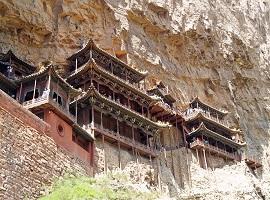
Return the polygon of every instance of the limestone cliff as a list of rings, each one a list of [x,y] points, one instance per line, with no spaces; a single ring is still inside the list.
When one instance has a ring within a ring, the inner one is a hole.
[[[126,57],[127,62],[132,66],[150,71],[147,84],[151,85],[157,79],[163,80],[173,92],[173,95],[179,99],[177,103],[180,107],[192,97],[197,95],[212,105],[230,111],[229,121],[244,131],[249,154],[262,159],[263,168],[257,179],[262,195],[257,195],[256,198],[270,198],[270,152],[269,144],[270,140],[270,3],[266,0],[255,1],[251,0],[162,0],[87,0],[52,0],[48,1],[42,0],[31,1],[27,0],[0,0],[0,53],[12,49],[22,58],[35,65],[44,60],[51,60],[58,64],[62,70],[65,66],[65,59],[80,48],[89,38],[93,39],[104,49],[112,53]],[[196,170],[192,171],[197,179],[193,180],[197,190],[201,188],[201,193],[215,199],[215,193],[211,196],[212,191],[217,191],[213,184],[208,184],[209,181],[218,182],[215,178],[224,176],[233,182],[234,172],[240,172],[244,169],[238,165],[223,169],[224,174],[214,171],[214,176],[203,170]],[[244,194],[249,192],[248,187],[241,187],[236,195]],[[251,199],[256,197],[244,195],[243,199]],[[248,182],[242,173],[243,182]],[[202,187],[207,184],[207,191]],[[220,187],[228,187],[221,183]],[[233,173],[224,173],[231,170]],[[224,195],[230,192],[225,190]],[[196,184],[196,180],[202,181]]]

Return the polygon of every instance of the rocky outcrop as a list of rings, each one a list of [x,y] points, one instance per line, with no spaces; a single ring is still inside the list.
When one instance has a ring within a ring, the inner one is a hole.
[[[79,49],[88,38],[92,38],[104,49],[112,53],[121,54],[130,65],[149,71],[148,85],[152,85],[155,80],[160,79],[173,91],[173,95],[179,99],[177,103],[180,107],[193,96],[197,95],[212,105],[231,111],[228,120],[235,126],[240,128],[244,131],[247,142],[248,153],[262,160],[263,168],[258,178],[255,189],[265,184],[269,185],[270,177],[269,173],[270,163],[269,147],[270,125],[270,37],[270,5],[268,1],[236,0],[223,1],[219,0],[209,1],[168,0],[164,1],[156,0],[101,0],[93,1],[55,0],[45,1],[41,0],[28,2],[24,1],[6,1],[0,0],[0,51],[5,52],[9,49],[13,50],[23,59],[35,64],[45,60],[53,60],[61,69],[65,69],[65,58]],[[211,176],[207,171],[201,171],[207,175]],[[226,177],[234,176],[227,173]],[[196,177],[197,171],[193,171]],[[205,180],[205,185],[209,182]]]

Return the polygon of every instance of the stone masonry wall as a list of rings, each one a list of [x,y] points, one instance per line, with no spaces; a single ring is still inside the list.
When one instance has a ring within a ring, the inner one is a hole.
[[[1,171],[0,182],[0,199],[34,199],[43,194],[45,185],[50,185],[54,179],[67,173],[75,173],[92,175],[92,170],[86,166],[79,159],[72,157],[70,153],[59,147],[57,145],[47,134],[50,134],[46,131],[50,126],[25,109],[20,105],[1,91],[0,92],[0,167]]]

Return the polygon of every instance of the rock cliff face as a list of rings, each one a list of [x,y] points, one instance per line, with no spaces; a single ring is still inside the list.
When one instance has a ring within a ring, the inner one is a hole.
[[[151,0],[83,0],[79,1],[71,0],[39,0],[35,1],[23,0],[0,0],[0,51],[5,52],[11,48],[22,58],[33,64],[46,60],[53,60],[61,69],[65,68],[65,59],[80,48],[89,38],[93,38],[102,48],[123,58],[132,66],[149,71],[148,85],[152,85],[155,80],[163,80],[173,92],[173,95],[179,99],[177,103],[181,106],[196,95],[213,105],[230,111],[228,119],[234,126],[241,128],[244,132],[247,143],[248,153],[262,160],[263,168],[257,179],[264,194],[255,196],[259,198],[270,197],[270,175],[269,171],[270,165],[270,38],[270,3],[266,0],[253,1],[249,0]],[[235,172],[240,172],[242,168],[227,166],[223,174],[217,174],[213,177],[233,177]],[[211,177],[196,185],[205,194],[203,185],[207,184],[207,194],[214,198],[215,193],[211,196],[211,191],[216,191],[213,184],[208,184]],[[203,170],[199,172],[206,177],[212,176]],[[249,191],[249,186],[241,189],[243,194]],[[243,196],[243,199],[251,199],[256,197]],[[197,170],[192,171],[196,177]],[[231,170],[233,173],[224,173]],[[228,185],[219,185],[224,188]],[[230,192],[225,190],[224,195]]]

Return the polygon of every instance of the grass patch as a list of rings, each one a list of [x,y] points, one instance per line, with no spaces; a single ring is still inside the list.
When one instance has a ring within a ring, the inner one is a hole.
[[[81,177],[73,177],[67,176],[55,182],[50,191],[48,195],[40,198],[40,200],[88,200],[92,199],[99,200],[139,200],[137,199],[149,200],[158,199],[158,194],[156,191],[148,190],[147,191],[143,190],[143,191],[136,189],[133,185],[123,173],[119,172],[114,173],[110,173],[107,175],[98,176],[97,178]]]

